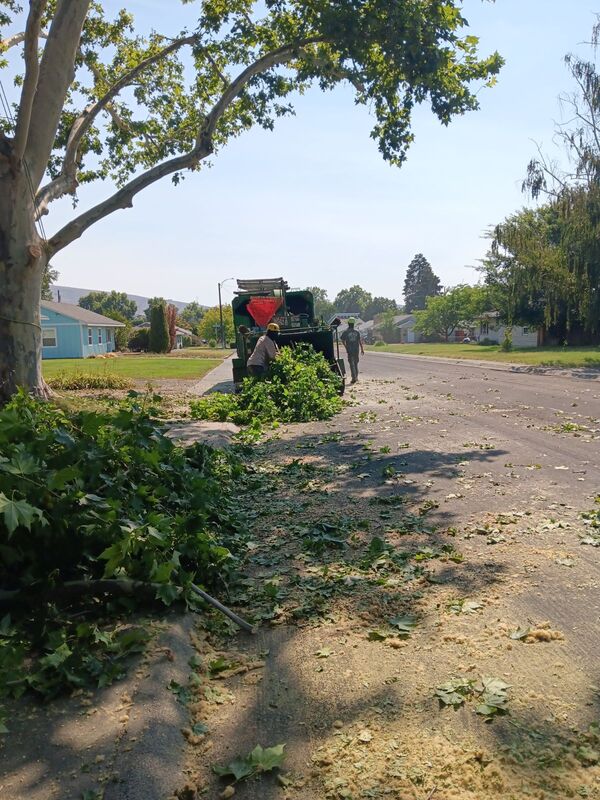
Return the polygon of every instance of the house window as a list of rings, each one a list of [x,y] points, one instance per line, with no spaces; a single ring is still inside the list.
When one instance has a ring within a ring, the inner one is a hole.
[[[102,330],[100,327],[98,330],[98,344],[102,344],[103,343],[102,338]]]
[[[481,326],[481,334],[483,335],[487,335],[489,332],[489,324],[487,323],[482,323]]]
[[[107,329],[107,343],[111,343],[112,339],[112,333],[111,329]]]
[[[90,345],[90,347],[93,343],[93,335],[92,328],[88,327],[88,345]]]
[[[523,334],[526,335],[530,333],[530,328],[528,327],[523,327]]]
[[[57,332],[56,328],[44,328],[42,335],[42,347],[57,347]]]

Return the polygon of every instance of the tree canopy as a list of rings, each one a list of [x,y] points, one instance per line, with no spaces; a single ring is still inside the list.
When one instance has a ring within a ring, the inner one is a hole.
[[[98,291],[93,291],[79,299],[79,306],[97,313],[113,318],[131,321],[137,315],[137,304],[134,300],[130,300],[125,292],[110,291],[112,292]]]
[[[425,335],[439,337],[447,341],[456,328],[464,324],[469,325],[473,324],[477,317],[489,307],[488,293],[484,287],[478,286],[458,285],[440,295],[427,297],[425,309],[416,312],[415,330]]]
[[[177,182],[216,156],[232,139],[255,126],[272,129],[278,117],[292,113],[292,100],[314,84],[325,91],[343,83],[353,87],[355,102],[370,109],[373,119],[372,135],[385,161],[402,165],[413,138],[411,119],[415,106],[426,102],[444,126],[456,116],[477,108],[481,85],[492,85],[503,61],[498,54],[479,57],[477,37],[470,32],[459,0],[415,0],[391,3],[387,0],[265,0],[210,0],[190,5],[190,25],[180,33],[169,28],[169,14],[157,14],[154,31],[144,36],[128,10],[109,17],[98,0],[31,0],[26,21],[14,0],[0,0],[0,29],[13,25],[2,41],[3,52],[22,46],[23,60],[4,59],[0,65],[20,96],[13,115],[0,119],[0,153],[7,166],[0,176],[0,284],[7,286],[0,300],[0,388],[6,398],[20,383],[43,394],[38,304],[44,271],[52,257],[114,211],[131,207],[137,194],[166,176]],[[113,183],[116,190],[91,208],[74,210],[73,217],[57,231],[46,217],[53,202],[68,195],[76,198],[79,185],[95,181]],[[7,312],[17,304],[25,318],[16,320]],[[36,231],[35,222],[43,218],[50,235]],[[13,33],[15,21],[24,23],[24,30]]]
[[[333,315],[336,309],[333,302],[329,299],[327,291],[319,287],[314,286],[312,287],[307,287],[307,291],[310,291],[313,295],[315,307],[315,317],[327,320]]]
[[[423,254],[419,253],[412,260],[408,266],[404,283],[404,304],[406,312],[425,309],[427,298],[440,294],[441,289],[440,280],[434,273],[430,264]]]
[[[214,340],[221,342],[220,315],[220,311],[218,306],[206,310],[198,326],[198,335],[208,341]],[[225,331],[225,343],[227,345],[235,339],[235,333],[233,319],[233,312],[230,305],[224,305],[222,309],[223,317],[223,323]]]

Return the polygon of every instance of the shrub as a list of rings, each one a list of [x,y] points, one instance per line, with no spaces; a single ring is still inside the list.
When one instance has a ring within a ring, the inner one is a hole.
[[[208,344],[210,348],[216,348],[217,344],[217,343],[216,339],[213,338],[208,341]]]
[[[378,347],[380,347],[385,346],[385,342],[381,340],[379,340],[375,342],[375,346]]]
[[[67,372],[63,371],[47,381],[52,389],[65,390],[106,389],[130,389],[134,383],[131,380],[119,375],[110,372],[94,373],[90,373],[82,371],[74,372]]]
[[[504,352],[508,352],[512,351],[513,346],[512,335],[512,328],[506,328],[503,340],[501,344],[501,350]]]
[[[130,338],[128,344],[129,349],[136,352],[145,352],[149,350],[149,334],[150,332],[148,328],[142,328],[137,330],[136,330]]]
[[[487,337],[484,338],[479,340],[477,344],[484,346],[489,346],[497,344],[495,341]]]
[[[185,450],[173,445],[134,392],[111,413],[79,412],[70,417],[53,405],[36,402],[22,393],[0,412],[0,586],[22,598],[0,623],[0,695],[19,695],[29,688],[46,696],[90,682],[105,686],[123,673],[125,655],[143,644],[146,634],[132,628],[130,619],[138,594],[119,600],[106,593],[82,600],[64,592],[74,585],[91,587],[101,578],[143,582],[157,601],[168,605],[179,598],[193,604],[192,582],[221,588],[235,562],[232,551],[244,526],[234,502],[244,470],[236,457],[199,444]]]
[[[267,379],[245,378],[239,395],[225,395],[213,394],[192,403],[191,412],[195,419],[228,420],[241,424],[248,424],[257,419],[263,422],[300,422],[328,419],[341,410],[342,401],[339,395],[340,380],[331,370],[322,354],[316,353],[310,345],[302,344],[293,349],[285,347],[272,365]]]

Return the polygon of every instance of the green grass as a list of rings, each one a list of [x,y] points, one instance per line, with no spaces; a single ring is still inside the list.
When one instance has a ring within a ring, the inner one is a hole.
[[[222,360],[227,357],[233,354],[234,350],[227,348],[211,348],[204,346],[200,347],[191,347],[173,351],[166,357],[175,358],[204,358],[213,359],[217,358]],[[142,357],[153,357],[145,354],[142,354]]]
[[[111,373],[135,380],[144,381],[155,379],[172,380],[197,380],[216,367],[224,358],[174,358],[169,356],[122,355],[112,359],[60,359],[43,361],[43,373],[45,378],[49,379],[59,374],[88,373]]]
[[[600,347],[559,347],[517,348],[509,352],[503,352],[499,345],[483,346],[475,344],[393,344],[377,347],[369,345],[366,349],[373,352],[387,352],[418,356],[428,356],[491,361],[539,366],[586,367],[600,368]]]

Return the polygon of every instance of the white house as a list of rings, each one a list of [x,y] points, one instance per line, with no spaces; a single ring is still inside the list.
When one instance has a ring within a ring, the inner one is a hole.
[[[499,312],[486,312],[478,320],[479,324],[478,328],[477,337],[478,341],[488,340],[492,343],[501,344],[504,339],[508,326],[501,322]],[[512,343],[514,347],[538,347],[540,344],[540,332],[537,328],[517,325],[512,325]]]

